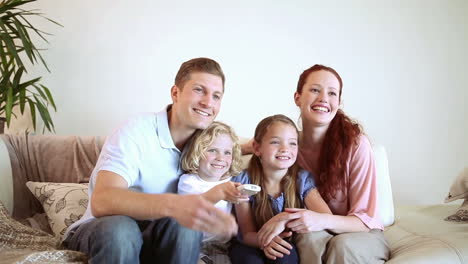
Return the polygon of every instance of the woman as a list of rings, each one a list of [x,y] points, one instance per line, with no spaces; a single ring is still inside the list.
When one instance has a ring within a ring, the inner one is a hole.
[[[280,221],[288,220],[287,228],[299,234],[297,245],[302,263],[379,263],[384,263],[389,257],[389,248],[382,232],[383,226],[376,214],[376,173],[372,149],[370,143],[359,124],[353,121],[339,108],[343,85],[341,77],[334,69],[321,65],[314,65],[301,74],[294,97],[295,103],[300,109],[303,129],[300,138],[300,145],[298,161],[301,166],[312,173],[320,194],[329,206],[333,214],[323,214],[304,209],[285,209],[290,214],[282,214],[283,218],[273,220]],[[275,225],[266,223],[259,232],[259,242],[266,245],[272,237],[270,228]]]

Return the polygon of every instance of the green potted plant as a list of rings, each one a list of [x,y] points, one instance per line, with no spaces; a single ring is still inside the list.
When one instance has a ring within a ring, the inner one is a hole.
[[[55,131],[53,122],[48,109],[51,107],[56,111],[56,106],[50,91],[47,87],[40,83],[41,77],[25,80],[28,67],[41,63],[50,72],[49,68],[40,53],[40,49],[32,41],[31,36],[35,34],[41,38],[44,42],[48,43],[46,36],[49,34],[34,27],[28,19],[35,16],[43,18],[57,25],[62,26],[54,21],[45,17],[36,10],[26,10],[21,7],[28,3],[34,2],[37,0],[0,0],[0,71],[1,75],[0,80],[0,132],[2,132],[5,124],[9,127],[12,117],[17,115],[12,111],[15,106],[19,106],[21,114],[24,114],[25,106],[29,106],[34,129],[36,131],[36,117],[38,113],[48,131]],[[26,66],[23,60],[29,64]]]

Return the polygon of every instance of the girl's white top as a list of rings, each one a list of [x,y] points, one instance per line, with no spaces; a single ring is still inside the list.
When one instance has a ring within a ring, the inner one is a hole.
[[[232,177],[227,178],[219,181],[213,182],[202,180],[198,175],[194,174],[184,174],[179,178],[178,189],[178,194],[200,194],[206,192],[217,185],[230,181]],[[203,237],[203,242],[214,241],[226,242],[231,238],[221,237],[210,233],[204,232]],[[232,208],[232,203],[222,200],[215,204],[215,207],[224,211],[230,215]]]

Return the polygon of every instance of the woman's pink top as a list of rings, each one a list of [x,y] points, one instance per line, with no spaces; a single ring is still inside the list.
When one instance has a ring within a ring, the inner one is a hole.
[[[375,163],[372,148],[369,141],[366,136],[361,135],[359,139],[359,144],[353,148],[346,164],[346,176],[349,184],[345,192],[338,191],[335,199],[327,202],[333,214],[345,216],[352,215],[358,217],[369,229],[378,229],[383,230],[383,225],[377,217],[377,197],[376,174]],[[300,166],[309,171],[314,173],[309,164],[306,157],[299,151],[298,160]]]

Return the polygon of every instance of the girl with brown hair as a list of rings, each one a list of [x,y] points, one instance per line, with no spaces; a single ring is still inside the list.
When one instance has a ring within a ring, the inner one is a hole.
[[[258,263],[298,263],[299,260],[295,246],[295,240],[291,239],[292,233],[286,227],[287,221],[280,221],[281,216],[289,213],[284,212],[284,208],[302,208],[306,207],[316,212],[331,213],[315,187],[313,178],[308,172],[301,169],[296,162],[298,151],[299,132],[293,121],[284,115],[275,115],[263,119],[256,128],[253,143],[253,155],[249,163],[248,169],[232,180],[247,184],[254,184],[261,187],[261,192],[251,197],[249,203],[236,204],[235,209],[241,237],[232,244],[229,254],[233,264]],[[268,222],[268,229],[273,238],[267,243],[262,244],[258,232]]]

